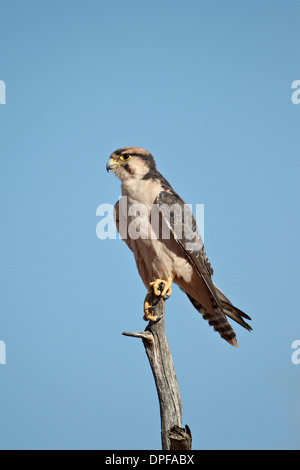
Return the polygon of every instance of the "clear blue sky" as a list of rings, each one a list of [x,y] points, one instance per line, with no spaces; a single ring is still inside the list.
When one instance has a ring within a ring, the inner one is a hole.
[[[300,449],[300,366],[292,365],[292,342],[300,339],[299,280],[299,141],[300,107],[291,103],[292,82],[300,79],[300,5],[298,1],[181,1],[51,0],[0,1],[1,21],[0,79],[7,85],[7,105],[0,105],[0,180],[1,212],[0,339],[7,344],[7,366],[0,365],[0,448],[5,449],[160,449],[159,409],[152,376],[141,341],[122,337],[121,332],[143,330],[142,307],[145,291],[127,246],[119,240],[99,241],[96,236],[96,209],[100,203],[114,203],[120,195],[120,183],[104,170],[108,156],[116,148],[129,145],[145,147],[155,155],[159,169],[189,204],[205,203],[205,247],[215,271],[215,282],[226,292],[230,299],[253,318],[253,334],[236,327],[240,349],[231,348],[206,324],[178,288],[167,305],[167,332],[183,400],[183,420],[193,431],[194,449]]]

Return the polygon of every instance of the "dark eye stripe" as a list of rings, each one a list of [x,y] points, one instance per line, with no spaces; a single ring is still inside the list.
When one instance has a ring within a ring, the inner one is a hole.
[[[133,174],[133,172],[128,164],[125,164],[123,167],[128,173]]]

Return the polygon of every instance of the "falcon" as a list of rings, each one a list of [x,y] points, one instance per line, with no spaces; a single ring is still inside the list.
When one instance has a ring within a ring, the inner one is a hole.
[[[158,298],[162,296],[166,299],[171,296],[173,282],[185,293],[195,308],[223,339],[233,346],[238,346],[235,332],[227,319],[228,316],[250,332],[251,326],[244,320],[252,320],[249,316],[234,306],[220,289],[214,283],[212,279],[214,272],[206,254],[196,222],[189,207],[173,189],[171,185],[158,171],[152,154],[142,148],[132,147],[124,147],[112,153],[106,166],[107,172],[113,172],[121,181],[121,197],[115,206],[114,214],[116,225],[121,237],[126,243],[134,255],[139,274],[147,290],[144,306],[144,320],[155,321],[159,320],[153,314],[153,305],[150,300],[154,295]]]

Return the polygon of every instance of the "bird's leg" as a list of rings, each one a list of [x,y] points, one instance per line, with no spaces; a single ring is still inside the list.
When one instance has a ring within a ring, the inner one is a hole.
[[[156,281],[150,283],[150,286],[144,302],[144,320],[149,322],[149,320],[154,322],[158,320],[157,316],[152,315],[151,312],[154,308],[153,303],[153,292],[156,297],[164,297],[166,301],[172,294],[172,290],[171,286],[175,276],[174,274],[166,279],[168,280],[157,279]]]

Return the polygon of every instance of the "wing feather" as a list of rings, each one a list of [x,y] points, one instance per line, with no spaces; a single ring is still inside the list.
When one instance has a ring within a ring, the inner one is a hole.
[[[195,269],[206,285],[214,301],[224,315],[225,316],[216,290],[211,278],[214,272],[205,251],[203,242],[194,217],[190,208],[177,194],[166,191],[161,191],[157,198],[156,202],[162,215],[164,223],[168,226],[175,240],[181,248],[189,262],[193,265]],[[170,212],[170,207],[173,210]]]
[[[213,311],[208,313],[201,304],[187,293],[189,298],[195,307],[221,335],[225,339],[233,345],[237,345],[235,333],[226,319],[227,316],[234,320],[249,331],[253,329],[243,319],[251,320],[251,318],[243,312],[232,305],[230,301],[216,285],[212,282],[213,269],[207,257],[201,237],[191,210],[178,195],[171,191],[162,191],[158,196],[156,202],[158,206],[164,222],[170,230],[175,240],[178,244],[183,252],[186,258],[192,265],[205,284],[211,296]],[[175,210],[171,213],[170,208]]]

